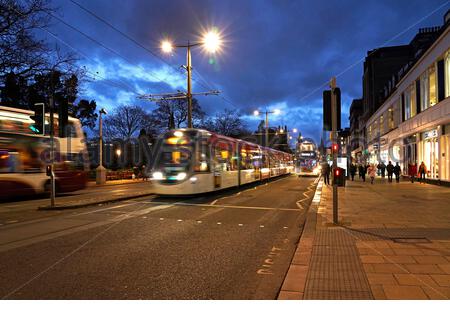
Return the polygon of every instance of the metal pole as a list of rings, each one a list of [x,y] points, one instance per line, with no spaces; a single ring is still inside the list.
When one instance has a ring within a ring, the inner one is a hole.
[[[269,145],[269,132],[268,117],[268,113],[270,112],[266,111],[265,114],[266,115],[265,122],[265,147],[268,147]]]
[[[55,154],[54,149],[54,113],[53,115],[54,109],[54,104],[53,93],[50,97],[50,117],[49,121],[50,131],[51,155],[51,173],[50,180],[51,184],[50,193],[51,207],[55,207],[55,184],[54,163]],[[45,121],[44,123],[44,128],[45,126]]]
[[[102,141],[102,112],[100,112],[99,115],[99,166],[102,166],[103,164],[103,158]]]
[[[336,85],[336,79],[337,78],[333,77],[330,82],[331,93],[332,125],[332,143],[333,145],[337,143],[337,111],[335,91]],[[332,172],[333,176],[333,223],[338,225],[338,187],[337,182],[335,179],[334,171],[337,169],[337,150],[336,152],[332,146],[333,168]]]
[[[193,128],[192,121],[192,103],[191,82],[191,54],[190,45],[188,41],[187,52],[187,89],[188,109],[188,128]]]

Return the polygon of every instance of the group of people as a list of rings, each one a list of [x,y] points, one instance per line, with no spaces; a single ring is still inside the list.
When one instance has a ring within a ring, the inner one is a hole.
[[[352,182],[357,172],[358,172],[359,177],[364,183],[366,180],[366,175],[368,175],[370,179],[372,185],[377,174],[383,178],[385,178],[387,173],[388,182],[392,184],[394,175],[397,183],[399,183],[401,174],[401,167],[397,161],[394,166],[390,160],[387,165],[383,162],[381,162],[377,165],[373,164],[368,164],[358,163],[360,164],[351,163],[349,170],[350,175]],[[416,163],[408,165],[408,174],[410,177],[412,184],[417,175],[419,182],[425,182],[425,178],[427,170],[426,166],[423,161],[418,168]],[[324,162],[322,165],[322,175],[324,178],[324,183],[330,185],[330,174],[332,169],[328,163]]]
[[[412,163],[408,164],[408,175],[410,176],[411,182],[412,184],[414,181],[414,179],[417,175],[419,183],[425,183],[425,180],[427,172],[427,168],[423,160],[418,168],[416,163]]]
[[[361,180],[365,182],[366,178],[366,174],[369,174],[370,179],[372,185],[377,174],[383,178],[385,177],[387,172],[388,182],[392,183],[393,179],[394,174],[395,175],[396,183],[400,181],[401,168],[398,162],[394,166],[390,160],[387,165],[382,162],[377,165],[373,164],[363,164],[361,163],[357,165],[353,162],[350,166],[350,175],[353,182],[357,171]]]

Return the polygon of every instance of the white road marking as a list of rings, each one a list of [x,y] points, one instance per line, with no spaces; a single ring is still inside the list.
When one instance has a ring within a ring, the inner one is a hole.
[[[260,228],[264,228],[264,225],[260,225]]]
[[[221,222],[217,222],[217,225],[221,225],[222,223]]]
[[[179,222],[180,222],[184,221],[181,219],[176,220]]]
[[[163,218],[159,218],[160,221],[163,221],[165,219]]]
[[[217,199],[213,201],[212,200],[211,205],[215,205],[219,199]]]
[[[240,224],[237,225],[241,227],[244,225],[240,223]]]
[[[289,227],[285,226],[284,225],[283,229],[287,229]]]
[[[203,204],[199,204],[180,202],[174,202],[176,203],[171,203],[172,206],[184,206],[205,207],[226,208],[236,209],[257,210],[270,210],[289,211],[293,211],[298,212],[298,209],[289,208],[285,208],[263,207],[246,206],[224,205],[219,205]],[[146,202],[144,203],[159,204],[168,204],[165,202]],[[140,202],[143,203],[145,202]]]
[[[200,220],[198,221],[196,222],[200,224],[203,222]]]

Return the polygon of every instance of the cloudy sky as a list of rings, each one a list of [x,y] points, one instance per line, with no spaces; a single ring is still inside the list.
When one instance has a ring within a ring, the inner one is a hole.
[[[58,42],[60,47],[77,52],[91,79],[84,87],[82,98],[95,99],[100,106],[111,110],[121,104],[140,104],[152,111],[155,107],[153,103],[137,100],[137,95],[145,93],[162,93],[185,90],[185,77],[179,66],[185,63],[185,51],[181,50],[170,56],[162,54],[159,48],[161,39],[170,38],[179,44],[199,40],[203,31],[216,27],[221,32],[224,42],[221,52],[213,56],[198,48],[193,51],[194,82],[193,89],[197,93],[218,88],[222,95],[199,98],[202,108],[210,115],[226,108],[240,110],[249,128],[255,129],[259,120],[251,114],[255,108],[281,109],[281,115],[272,117],[271,124],[298,128],[303,135],[319,139],[322,126],[322,92],[331,76],[338,75],[337,81],[343,94],[343,127],[348,125],[348,108],[351,100],[362,96],[362,63],[367,51],[382,46],[388,46],[408,43],[420,27],[442,24],[444,14],[449,8],[449,2],[442,0],[335,1],[253,0],[74,0],[135,40],[137,45],[69,0],[53,0],[59,10],[51,28],[59,39],[46,35],[49,41]]]

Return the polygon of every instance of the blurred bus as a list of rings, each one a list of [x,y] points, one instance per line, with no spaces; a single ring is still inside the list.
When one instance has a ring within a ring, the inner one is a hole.
[[[317,147],[313,141],[306,138],[301,140],[297,145],[296,156],[296,173],[300,175],[318,175],[320,172],[320,167],[318,163]]]
[[[35,133],[34,122],[29,116],[35,115],[33,111],[0,106],[0,199],[7,199],[17,196],[30,195],[48,192],[50,187],[50,178],[46,174],[45,166],[51,163],[51,142],[49,136]],[[62,138],[58,137],[58,118],[55,114],[54,125],[55,138],[54,144],[56,187],[57,192],[61,193],[74,191],[84,188],[87,183],[87,171],[89,167],[86,147],[80,121],[70,116],[67,128],[67,137]],[[49,114],[45,114],[46,133],[50,132],[49,119]]]

